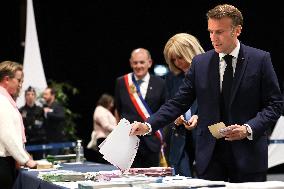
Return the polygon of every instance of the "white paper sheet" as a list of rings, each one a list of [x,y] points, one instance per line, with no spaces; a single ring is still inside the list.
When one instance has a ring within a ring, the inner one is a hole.
[[[265,182],[255,182],[237,183],[227,183],[226,186],[227,189],[283,189],[284,187],[284,182],[278,181],[269,181]]]
[[[129,136],[131,128],[131,125],[129,121],[123,118],[118,124],[115,128],[101,144],[99,147],[100,148],[99,152],[104,155],[102,157],[112,164],[117,167],[123,172],[128,171],[131,166],[133,162],[136,155],[139,144],[140,139],[136,136]]]

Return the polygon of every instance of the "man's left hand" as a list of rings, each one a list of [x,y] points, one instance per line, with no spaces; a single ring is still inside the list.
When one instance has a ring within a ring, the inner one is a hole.
[[[233,125],[227,127],[230,128],[226,133],[223,133],[224,137],[225,135],[225,140],[232,141],[237,140],[241,140],[245,138],[247,138],[248,134],[246,126],[242,125],[238,125],[237,124]]]

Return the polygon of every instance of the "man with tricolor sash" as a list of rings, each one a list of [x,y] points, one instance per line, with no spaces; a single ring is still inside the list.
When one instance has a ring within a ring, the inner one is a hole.
[[[152,113],[156,112],[165,101],[166,94],[165,81],[160,77],[149,74],[149,70],[152,65],[152,59],[149,51],[143,48],[139,48],[132,51],[130,59],[130,65],[133,70],[133,72],[124,75],[116,79],[115,97],[116,109],[118,119],[125,118],[131,122],[138,121],[144,122]],[[135,158],[132,167],[155,167],[160,166],[160,158],[164,160],[162,144],[163,144],[163,136],[162,131],[159,130],[151,135],[140,137],[140,144]]]

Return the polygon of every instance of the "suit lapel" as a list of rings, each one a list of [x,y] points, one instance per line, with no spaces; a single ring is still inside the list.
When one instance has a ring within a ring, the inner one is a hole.
[[[217,97],[216,99],[218,106],[216,107],[219,107],[220,99],[220,82],[219,65],[219,58],[218,53],[215,53],[215,51],[210,62],[209,69],[208,73],[212,75],[209,76],[210,82],[210,90],[212,93],[212,95]]]
[[[243,45],[241,45],[240,50],[237,61],[235,73],[233,81],[233,83],[231,91],[231,96],[229,109],[236,95],[238,89],[246,68],[248,60],[248,58],[245,58],[245,53],[243,47]]]
[[[150,77],[148,85],[147,90],[145,97],[145,100],[148,104],[148,98],[151,99],[151,92],[153,88],[153,80],[151,74]]]

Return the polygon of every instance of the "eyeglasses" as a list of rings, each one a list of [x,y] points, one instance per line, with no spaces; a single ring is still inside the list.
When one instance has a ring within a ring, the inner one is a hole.
[[[15,79],[19,82],[18,83],[22,84],[23,82],[23,78],[10,77],[10,79]]]

